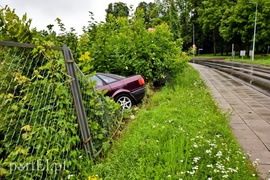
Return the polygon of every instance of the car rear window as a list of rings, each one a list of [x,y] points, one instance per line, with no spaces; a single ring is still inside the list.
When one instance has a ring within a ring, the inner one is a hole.
[[[104,82],[98,77],[95,75],[96,76],[92,76],[89,80],[92,82],[96,82],[95,87],[98,88],[104,86]]]
[[[103,75],[99,74],[98,76],[104,81],[108,84],[118,81],[117,79]]]

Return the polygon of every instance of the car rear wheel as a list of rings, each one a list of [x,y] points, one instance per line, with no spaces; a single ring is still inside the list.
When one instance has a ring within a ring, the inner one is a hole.
[[[120,105],[121,105],[123,109],[130,109],[134,104],[131,96],[127,94],[122,94],[118,95],[115,99],[116,102],[120,103]]]

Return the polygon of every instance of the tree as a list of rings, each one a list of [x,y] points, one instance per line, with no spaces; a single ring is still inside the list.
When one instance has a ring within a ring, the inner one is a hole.
[[[107,9],[105,10],[107,14],[106,15],[106,21],[110,20],[108,18],[109,14],[113,15],[115,18],[120,17],[128,17],[129,15],[129,9],[126,3],[118,2],[116,3],[111,3],[109,4]]]
[[[243,49],[250,50],[253,40],[254,31],[255,9],[256,5],[245,0],[240,1],[234,6],[230,8],[225,11],[223,20],[219,29],[222,37],[226,40],[224,41],[235,43],[237,47]],[[270,7],[269,9],[270,2],[266,0],[257,0],[258,5],[257,18],[256,24],[257,22],[256,35],[257,49],[259,49],[260,45],[263,45],[262,49],[266,49],[267,44],[269,44],[270,28],[269,24],[270,22],[269,17],[270,19]],[[245,47],[242,47],[244,43]]]
[[[154,27],[156,25],[160,24],[161,22],[159,15],[158,10],[157,4],[151,2],[147,4],[146,2],[140,2],[135,11],[135,15],[137,15],[139,10],[143,10],[144,15],[143,16],[145,23],[147,28]]]
[[[232,0],[210,0],[206,1],[203,1],[203,6],[200,10],[199,8],[199,21],[202,26],[202,27],[204,34],[208,34],[210,33],[212,34],[213,42],[213,52],[215,56],[217,52],[217,42],[219,38],[220,40],[219,30],[220,24],[221,26],[222,18],[224,13],[229,7],[233,5],[234,4],[230,1]]]

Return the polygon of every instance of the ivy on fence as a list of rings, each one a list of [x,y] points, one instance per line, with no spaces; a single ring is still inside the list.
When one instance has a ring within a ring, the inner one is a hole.
[[[1,119],[0,132],[0,177],[4,177],[7,179],[66,179],[68,178],[81,179],[91,175],[87,172],[94,162],[93,159],[89,159],[83,148],[75,110],[69,84],[71,79],[66,72],[64,57],[61,51],[49,49],[39,46],[33,49],[29,48],[0,46],[0,71],[1,75],[0,80],[0,115]],[[102,93],[94,90],[94,84],[89,82],[87,78],[77,70],[81,87],[83,102],[86,111],[88,124],[91,130],[94,144],[95,152],[104,152],[108,146],[108,140],[113,133],[115,129],[121,125],[121,117],[120,106],[116,104],[109,98],[104,97]]]

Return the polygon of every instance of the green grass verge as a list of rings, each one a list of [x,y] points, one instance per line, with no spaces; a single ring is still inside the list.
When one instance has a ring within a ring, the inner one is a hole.
[[[231,57],[225,60],[229,61],[238,62],[253,64],[262,65],[270,66],[270,56],[257,56],[256,58],[256,55],[253,62],[250,58],[243,58],[243,59],[238,57],[233,59]]]
[[[116,180],[127,179],[143,179],[147,180],[154,179],[160,180],[161,179],[219,179],[258,179],[255,169],[248,161],[246,156],[241,150],[233,135],[229,126],[228,116],[219,110],[213,100],[209,92],[200,78],[198,72],[189,66],[175,81],[175,91],[169,86],[163,88],[160,92],[156,92],[146,106],[137,113],[135,119],[130,121],[127,127],[122,133],[121,138],[115,142],[113,149],[104,161],[92,167],[91,171],[93,175],[97,174],[99,178]]]
[[[226,61],[240,62],[245,63],[253,64],[264,65],[270,66],[270,55],[255,55],[254,60],[253,62],[250,57],[242,57],[244,58],[237,56],[236,55],[233,59],[232,56],[222,56],[218,54],[215,56],[211,54],[202,54],[204,55],[195,56],[195,58],[222,58],[226,59]]]

